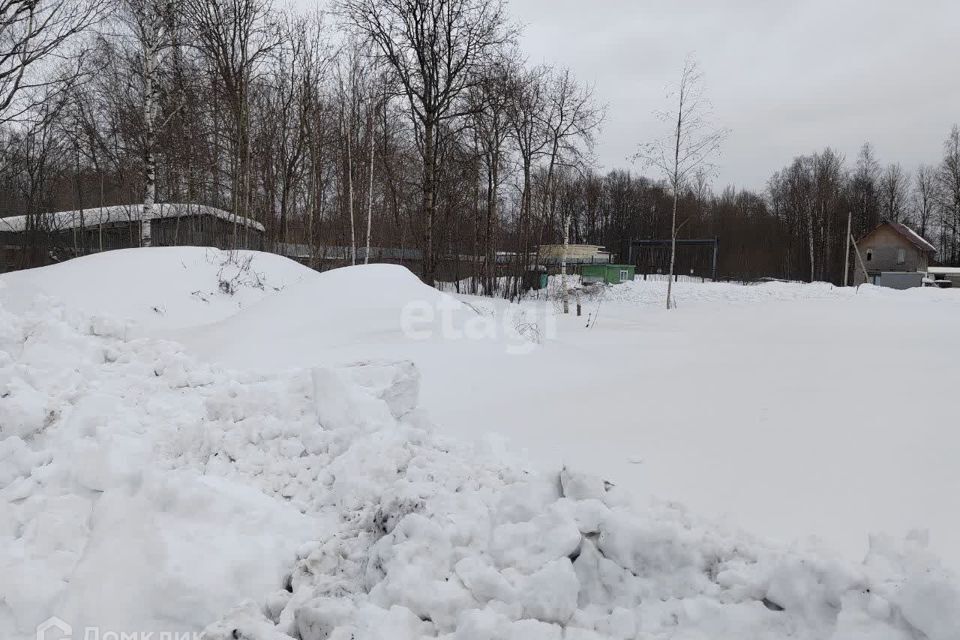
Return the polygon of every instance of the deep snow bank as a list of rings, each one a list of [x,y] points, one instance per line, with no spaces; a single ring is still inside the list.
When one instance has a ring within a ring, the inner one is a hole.
[[[638,509],[625,494],[592,477],[566,470],[558,476],[531,473],[502,446],[467,444],[440,437],[413,408],[417,376],[410,365],[374,363],[345,370],[313,369],[271,376],[227,372],[197,363],[170,343],[126,339],[109,325],[45,305],[23,314],[3,313],[0,370],[3,488],[0,492],[0,634],[10,638],[30,638],[35,624],[53,613],[75,625],[129,633],[197,629],[223,612],[206,637],[260,640],[348,638],[626,638],[645,637],[950,639],[960,621],[960,596],[955,581],[923,549],[922,539],[899,545],[877,539],[864,565],[853,565],[819,552],[773,547],[735,531],[722,530],[672,505]]]
[[[316,519],[244,485],[178,467],[175,450],[163,444],[183,431],[218,422],[214,398],[239,383],[225,373],[194,365],[172,344],[126,340],[123,324],[73,314],[47,303],[19,315],[4,311],[0,302],[0,638],[31,637],[34,626],[54,614],[78,626],[98,624],[105,630],[184,630],[201,626],[240,598],[261,597],[275,586],[277,573],[285,567],[299,542],[317,533]]]
[[[681,281],[673,290],[681,304],[675,312],[664,309],[666,283],[652,281],[609,287],[604,298],[585,302],[582,315],[596,320],[588,330],[574,314],[558,317],[558,338],[533,356],[474,370],[474,385],[487,395],[464,393],[452,384],[435,393],[424,364],[424,399],[443,428],[463,434],[502,428],[518,446],[576,462],[640,493],[681,502],[703,516],[728,519],[753,532],[787,542],[816,535],[825,546],[857,561],[866,553],[868,532],[885,532],[899,537],[916,528],[929,530],[931,547],[956,571],[960,571],[960,510],[948,509],[960,484],[955,382],[958,375],[960,296],[956,290],[920,289],[901,291],[869,286],[845,289],[823,284],[772,283],[756,285]],[[576,371],[576,381],[563,387],[554,372]],[[917,383],[899,382],[904,375]]]
[[[274,254],[252,251],[226,251],[202,247],[157,247],[111,251],[85,256],[47,267],[4,274],[0,280],[0,295],[4,296],[8,307],[33,299],[35,293],[51,296],[71,308],[95,315],[107,315],[133,322],[135,328],[143,330],[170,329],[206,324],[226,318],[303,279],[316,276],[316,272],[296,262]]]
[[[537,344],[537,337],[525,332],[523,317],[495,317],[424,284],[406,268],[394,265],[377,264],[343,268],[324,272],[288,288],[258,305],[215,324],[167,333],[168,337],[184,344],[196,355],[230,366],[278,369],[375,358],[406,359],[419,358],[428,353],[443,357],[449,363],[466,363],[491,351],[524,350]],[[468,374],[468,368],[449,366],[445,375]]]
[[[449,308],[453,313],[463,313],[467,309],[453,298],[426,286],[406,268],[394,265],[376,264],[337,269],[315,274],[288,288],[256,307],[201,330],[176,334],[177,338],[187,335],[196,336],[196,342],[214,350],[221,345],[267,341],[269,350],[293,349],[309,335],[310,343],[323,347],[339,345],[359,336],[367,336],[374,340],[385,342],[404,338],[404,309],[414,313],[419,309]]]
[[[438,435],[416,408],[417,371],[408,363],[370,362],[339,370],[312,367],[275,374],[232,372],[198,362],[173,343],[130,338],[122,322],[72,312],[47,300],[11,312],[0,296],[0,638],[32,638],[34,626],[49,615],[119,633],[191,630],[213,621],[206,637],[254,640],[564,638],[808,638],[912,640],[953,640],[960,625],[960,594],[956,581],[925,549],[921,535],[899,543],[875,538],[865,563],[850,563],[818,550],[778,547],[704,521],[676,506],[637,507],[624,491],[578,472],[535,474],[501,442],[466,443]]]

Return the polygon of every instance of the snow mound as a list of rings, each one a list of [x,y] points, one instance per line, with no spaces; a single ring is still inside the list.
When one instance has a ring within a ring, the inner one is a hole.
[[[194,353],[229,365],[268,367],[305,366],[328,362],[374,357],[386,348],[420,343],[446,344],[451,341],[451,334],[476,316],[476,312],[452,297],[424,284],[404,266],[376,264],[340,268],[318,274],[286,289],[260,304],[214,325],[172,333],[168,336],[188,346]],[[365,345],[367,349],[350,349],[355,345]],[[400,352],[397,359],[407,359]]]
[[[21,637],[55,612],[76,626],[96,624],[108,629],[167,630],[197,628],[240,599],[260,596],[268,591],[300,541],[317,530],[315,519],[243,485],[165,464],[160,440],[203,419],[204,393],[230,384],[226,374],[190,365],[173,344],[125,340],[123,332],[97,335],[89,318],[46,304],[20,316],[0,311],[0,564],[0,638]]]
[[[110,251],[77,258],[52,266],[3,274],[0,278],[0,298],[9,307],[22,308],[39,295],[46,295],[96,318],[112,317],[132,322],[135,330],[150,331],[201,325],[224,319],[299,281],[317,275],[314,271],[296,262],[274,254],[252,251],[226,251],[202,247],[154,247]]]
[[[97,625],[102,635],[206,630],[206,638],[259,640],[544,638],[570,640],[602,638],[863,638],[951,640],[960,626],[960,588],[927,550],[921,534],[902,542],[874,538],[866,562],[853,564],[816,549],[779,547],[705,521],[673,505],[637,506],[621,489],[570,468],[553,474],[530,472],[528,463],[498,441],[464,442],[441,436],[416,407],[418,376],[410,363],[378,361],[339,369],[313,367],[272,374],[231,371],[198,362],[174,343],[129,337],[126,331],[96,325],[85,315],[44,300],[22,311],[0,311],[0,638],[32,639],[36,624],[54,614],[78,628]],[[389,280],[394,296],[359,298],[358,307],[381,310],[426,293],[389,267],[332,272],[325,284],[305,283],[307,293],[354,292],[351,280],[373,275]]]

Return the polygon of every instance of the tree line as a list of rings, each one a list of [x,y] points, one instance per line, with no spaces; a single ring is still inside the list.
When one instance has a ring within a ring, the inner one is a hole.
[[[264,224],[267,246],[279,252],[297,251],[318,268],[328,247],[348,248],[351,263],[365,259],[370,246],[417,250],[423,280],[463,279],[472,290],[516,295],[540,245],[567,241],[605,245],[626,261],[633,238],[720,237],[720,276],[741,279],[765,277],[841,280],[846,213],[853,213],[855,232],[862,233],[882,219],[907,221],[938,244],[941,261],[960,261],[960,133],[953,129],[941,160],[911,176],[897,165],[882,168],[867,145],[852,166],[831,149],[799,158],[773,175],[765,192],[712,190],[709,168],[674,173],[673,178],[645,177],[638,165],[599,173],[592,153],[605,113],[593,90],[562,67],[529,64],[519,51],[520,32],[502,0],[339,0],[323,13],[281,9],[269,0],[0,0],[0,216],[138,203],[148,211],[158,202],[190,202],[223,208]],[[676,270],[696,269],[698,257],[680,252]],[[507,272],[515,276],[507,290],[494,285]],[[649,256],[649,269],[662,269],[661,257]],[[250,233],[250,226],[236,225],[233,234]]]
[[[843,282],[847,219],[851,215],[853,237],[860,238],[884,220],[905,223],[938,248],[937,261],[947,265],[960,265],[960,128],[953,126],[944,143],[942,157],[934,164],[923,164],[912,174],[897,163],[882,166],[871,144],[864,144],[852,162],[831,148],[794,158],[789,164],[771,175],[763,192],[728,188],[713,192],[708,175],[700,171],[679,187],[680,237],[720,239],[719,270],[721,277],[742,280],[772,277],[795,280]],[[629,255],[629,240],[640,238],[669,239],[673,190],[667,182],[649,179],[622,169],[601,175],[590,171],[562,185],[564,207],[571,207],[573,241],[605,245],[621,256]],[[705,271],[703,255],[685,255],[681,248],[679,274],[695,266],[698,273]],[[641,267],[666,270],[666,254]]]

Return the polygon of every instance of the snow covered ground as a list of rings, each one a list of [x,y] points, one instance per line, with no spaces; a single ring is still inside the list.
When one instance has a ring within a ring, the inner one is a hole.
[[[243,251],[234,254],[206,248],[157,248],[147,251],[127,249],[93,255],[40,269],[2,274],[3,301],[8,310],[20,310],[41,294],[89,315],[109,315],[129,322],[131,328],[141,334],[155,330],[199,326],[225,319],[271,295],[316,274],[313,270],[275,254]]]
[[[101,254],[41,270],[0,276],[0,638],[33,638],[36,625],[52,614],[80,629],[133,633],[207,630],[207,637],[256,640],[373,638],[794,638],[953,640],[960,628],[960,583],[936,556],[956,562],[957,438],[951,425],[958,336],[949,334],[960,304],[948,291],[841,291],[825,286],[680,284],[678,312],[659,310],[662,283],[627,284],[585,305],[591,319],[555,316],[551,302],[518,305],[438,294],[398,267],[373,266],[316,274],[275,256],[196,249],[147,249]],[[801,540],[815,533],[824,544]]]
[[[960,570],[960,510],[948,508],[960,488],[960,437],[956,425],[960,302],[957,291],[925,289],[901,292],[871,287],[844,290],[825,284],[774,283],[754,286],[682,283],[674,289],[680,309],[664,311],[665,283],[637,283],[608,289],[601,301],[585,305],[584,314],[600,315],[591,330],[575,318],[560,318],[555,341],[532,358],[516,358],[507,372],[494,367],[472,371],[476,384],[501,400],[493,404],[471,396],[452,398],[455,388],[444,388],[433,396],[425,383],[427,403],[440,423],[469,431],[482,428],[482,422],[508,425],[514,441],[539,451],[551,450],[559,460],[575,455],[578,462],[630,486],[632,491],[678,501],[710,517],[729,516],[734,523],[786,542],[815,535],[853,559],[866,552],[867,532],[881,531],[903,536],[915,528],[930,530],[932,547]],[[519,417],[514,410],[521,398],[539,411]]]
[[[828,284],[772,283],[748,286],[725,283],[680,283],[675,290],[679,310],[663,310],[666,282],[638,282],[607,288],[600,298],[585,301],[583,317],[557,315],[554,301],[530,301],[522,306],[480,298],[460,297],[490,318],[491,329],[470,340],[468,318],[450,312],[449,327],[443,327],[442,297],[427,289],[429,300],[408,289],[391,297],[393,287],[359,284],[348,273],[323,275],[279,295],[258,308],[196,331],[188,329],[173,336],[202,357],[231,366],[275,369],[378,358],[412,359],[422,372],[424,406],[444,429],[465,438],[497,431],[555,469],[568,460],[625,486],[634,494],[678,501],[714,518],[728,517],[736,524],[786,542],[816,536],[851,559],[863,557],[869,532],[880,531],[902,536],[915,529],[928,529],[937,552],[960,570],[960,510],[945,508],[960,489],[960,434],[955,430],[957,357],[960,352],[960,296],[956,291],[927,289],[902,292],[872,287],[841,289]],[[405,300],[437,309],[425,340],[412,340],[401,326]],[[349,298],[351,310],[377,309],[364,320],[307,312]],[[518,309],[539,329],[539,346],[528,342],[516,332]]]

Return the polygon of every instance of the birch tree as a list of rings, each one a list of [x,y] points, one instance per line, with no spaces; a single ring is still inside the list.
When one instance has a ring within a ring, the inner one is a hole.
[[[710,121],[711,108],[703,87],[703,76],[694,60],[687,58],[679,82],[668,94],[668,101],[673,103],[672,107],[658,114],[662,122],[670,124],[672,131],[668,136],[641,146],[637,157],[661,173],[672,191],[671,244],[669,276],[666,299],[666,309],[673,309],[672,290],[675,268],[678,227],[677,216],[680,193],[699,169],[713,169],[712,159],[719,151],[721,145],[727,134],[726,129],[714,129]]]
[[[344,199],[350,230],[351,265],[357,264],[357,225],[356,220],[357,198],[355,181],[363,178],[357,176],[357,164],[355,154],[359,151],[362,156],[366,148],[372,157],[373,118],[376,108],[373,103],[377,100],[378,87],[373,80],[373,72],[360,43],[351,42],[340,55],[337,68],[338,96],[341,134],[344,141],[345,158]],[[363,145],[362,136],[363,128],[369,136],[368,145]],[[370,167],[372,177],[372,159]]]
[[[139,52],[139,69],[142,96],[143,138],[144,188],[141,231],[141,245],[146,246],[150,245],[150,223],[156,198],[157,168],[156,146],[159,110],[160,82],[160,69],[173,41],[174,20],[179,13],[177,0],[123,0],[121,19],[126,22]]]
[[[367,212],[366,221],[366,234],[364,264],[369,264],[371,246],[372,222],[374,203],[374,171],[376,120],[376,116],[380,108],[371,91],[367,104],[368,134],[369,151],[368,174]],[[384,81],[384,94],[381,100],[386,101],[386,83]]]
[[[347,187],[346,199],[350,228],[350,239],[351,265],[357,265],[357,251],[355,213],[353,146],[354,135],[355,99],[355,93],[350,93],[348,100],[344,82],[341,76],[341,93],[342,91],[340,118],[342,134],[345,140],[346,158],[346,179]],[[349,106],[350,114],[346,112]]]

